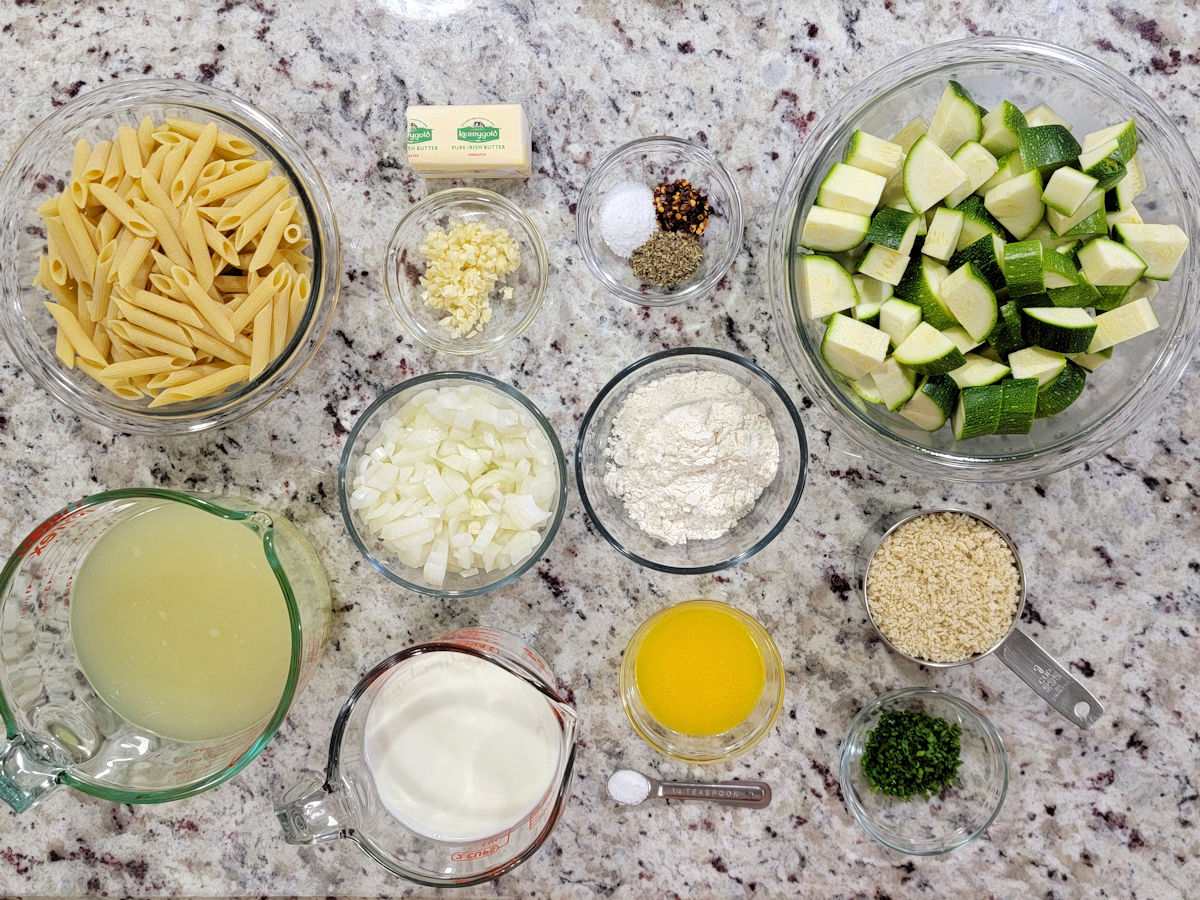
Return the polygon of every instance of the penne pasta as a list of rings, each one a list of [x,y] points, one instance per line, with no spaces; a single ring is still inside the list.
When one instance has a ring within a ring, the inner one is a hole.
[[[235,334],[241,329],[235,328],[228,313],[223,305],[209,296],[192,274],[181,266],[173,266],[170,274],[173,280],[183,293],[188,302],[193,306],[216,335],[226,342],[233,342]]]
[[[142,169],[142,150],[138,138],[138,132],[128,125],[122,125],[118,130],[117,146],[119,150],[123,170],[133,178],[140,178]]]
[[[184,384],[165,389],[154,398],[149,405],[154,407],[176,402],[214,395],[236,383],[247,380],[249,373],[249,365],[241,364],[227,367],[218,372]]]
[[[297,199],[293,196],[286,199],[277,206],[258,240],[258,242],[247,269],[256,270],[265,267],[271,259],[279,245],[284,229],[289,223],[297,205]]]
[[[167,373],[183,368],[183,362],[171,356],[160,355],[110,364],[101,371],[101,378],[115,381]]]
[[[89,192],[135,236],[147,239],[157,236],[147,221],[137,213],[136,209],[127,201],[110,188],[100,185],[92,185]]]
[[[254,317],[251,338],[251,350],[249,366],[249,379],[253,380],[265,370],[271,358],[271,346],[273,338],[272,318],[274,305],[268,304]]]
[[[193,144],[178,171],[170,182],[169,191],[171,202],[177,206],[182,203],[193,187],[202,169],[209,160],[215,147],[218,131],[216,124],[210,121],[196,137]]]
[[[234,230],[243,224],[254,213],[270,203],[271,199],[282,190],[287,190],[286,180],[278,176],[266,179],[226,210],[216,223],[218,230],[224,232]]]
[[[181,213],[181,232],[191,264],[190,268],[195,274],[202,287],[207,291],[213,284],[215,273],[212,258],[204,232],[202,223],[191,198],[189,197]]]
[[[216,148],[221,155],[236,158],[250,156],[255,153],[255,148],[249,141],[231,134],[219,131],[217,137]],[[168,117],[166,121],[169,128],[178,133],[194,139],[198,137],[203,126],[191,120],[173,117]]]
[[[112,145],[111,141],[101,141],[92,146],[89,157],[80,175],[80,180],[87,182],[96,182],[100,180],[105,172]]]
[[[99,365],[106,362],[88,335],[86,335],[75,314],[62,304],[45,302],[44,305],[55,319],[59,328],[64,334],[76,353],[86,361]]]

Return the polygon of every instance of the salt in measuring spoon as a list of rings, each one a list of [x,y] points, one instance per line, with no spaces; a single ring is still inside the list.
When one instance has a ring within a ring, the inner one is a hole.
[[[608,795],[615,801],[624,805],[637,805],[650,798],[665,799],[706,800],[723,805],[751,808],[765,808],[771,802],[771,789],[765,782],[747,781],[734,781],[704,784],[681,782],[663,782],[631,769],[619,769],[612,774],[607,783]]]

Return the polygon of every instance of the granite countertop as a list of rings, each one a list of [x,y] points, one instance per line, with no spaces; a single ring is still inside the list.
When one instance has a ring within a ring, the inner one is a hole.
[[[202,796],[162,806],[113,805],[62,790],[22,816],[0,811],[0,895],[378,895],[423,892],[387,874],[345,841],[306,849],[283,843],[271,800],[304,769],[324,766],[329,728],[343,696],[367,668],[398,648],[475,622],[525,633],[572,692],[583,723],[576,776],[564,818],[540,853],[472,896],[1184,896],[1200,878],[1199,709],[1188,688],[1200,664],[1200,431],[1192,400],[1200,390],[1196,365],[1142,428],[1087,463],[1042,479],[1001,486],[943,485],[863,457],[807,397],[776,341],[766,296],[768,225],[786,169],[809,128],[854,82],[922,44],[979,34],[1012,33],[1061,41],[1127,74],[1155,98],[1187,135],[1200,112],[1198,15],[1184,3],[1026,2],[741,3],[471,2],[467,0],[358,0],[352,3],[94,3],[19,1],[0,10],[0,159],[57,105],[107,82],[151,76],[200,80],[243,96],[286,123],[320,169],[337,209],[344,251],[341,300],[318,358],[279,400],[247,420],[197,436],[161,439],[112,434],[52,402],[0,347],[0,544],[8,549],[65,502],[105,489],[149,484],[239,494],[286,513],[314,542],[329,572],[335,608],[331,641],[314,680],[266,751],[236,779]],[[691,578],[650,573],[612,551],[589,524],[573,490],[558,540],[525,578],[483,599],[439,601],[399,590],[363,562],[345,532],[336,504],[335,465],[350,426],[376,395],[409,375],[452,366],[488,372],[519,387],[541,406],[569,448],[591,397],[620,367],[656,349],[689,345],[718,346],[754,359],[782,380],[800,405],[811,448],[809,483],[795,518],[771,547],[737,569]],[[521,339],[481,359],[448,359],[406,340],[383,300],[380,269],[385,241],[402,210],[438,185],[406,169],[403,118],[408,102],[524,102],[535,136],[535,176],[499,187],[532,214],[547,238],[553,271],[545,308]],[[1023,627],[1068,665],[1107,708],[1091,732],[1069,726],[995,659],[940,672],[909,665],[874,639],[852,588],[855,546],[868,524],[885,511],[947,503],[992,513],[1019,545],[1031,588]],[[746,245],[718,292],[691,307],[637,310],[598,290],[574,246],[573,205],[588,171],[606,151],[634,136],[665,132],[706,143],[735,173],[747,212]],[[983,708],[1005,738],[1012,769],[1006,804],[984,838],[944,858],[904,857],[870,841],[847,814],[835,777],[840,740],[857,709],[881,692],[909,684],[946,687]],[[616,695],[620,652],[638,621],[671,601],[698,596],[725,598],[755,613],[775,636],[788,671],[784,713],[768,740],[734,763],[701,772],[659,758],[631,732]],[[759,812],[681,803],[620,810],[603,795],[607,774],[625,764],[659,775],[765,779],[776,788],[773,805]]]

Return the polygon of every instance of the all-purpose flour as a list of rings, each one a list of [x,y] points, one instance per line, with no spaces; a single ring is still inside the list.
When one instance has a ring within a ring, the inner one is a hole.
[[[606,490],[622,500],[630,517],[646,533],[671,545],[721,537],[749,511],[776,474],[780,451],[774,430],[759,399],[732,376],[716,372],[683,372],[667,375],[640,386],[626,398],[614,419],[606,453],[610,460],[604,480]]]

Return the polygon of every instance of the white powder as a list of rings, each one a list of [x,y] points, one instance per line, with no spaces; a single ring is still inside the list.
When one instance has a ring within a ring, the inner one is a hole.
[[[627,259],[658,230],[657,215],[655,209],[652,189],[648,185],[631,182],[622,182],[611,188],[605,195],[600,208],[599,229],[603,240],[617,256]]]
[[[724,373],[695,371],[667,375],[640,386],[626,398],[614,419],[606,453],[610,461],[603,481],[606,489],[624,502],[627,513],[642,531],[671,545],[720,537],[746,515],[776,474],[779,458],[778,440],[761,402],[735,378]]]
[[[620,804],[631,805],[640,803],[649,797],[651,790],[651,785],[648,779],[640,773],[630,769],[622,769],[614,772],[610,777],[607,783],[608,792],[611,798]]]

